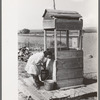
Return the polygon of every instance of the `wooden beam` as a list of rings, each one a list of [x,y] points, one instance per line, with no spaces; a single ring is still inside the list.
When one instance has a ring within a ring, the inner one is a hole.
[[[61,30],[60,32],[60,52],[61,50]]]
[[[55,28],[54,31],[54,45],[55,55],[55,59],[53,67],[53,79],[56,83],[57,77],[56,79],[57,75],[57,72],[56,74],[57,70],[57,32]]]
[[[82,50],[82,30],[80,30],[79,33],[79,49]]]
[[[67,49],[69,49],[69,30],[66,30],[66,41]]]
[[[52,78],[53,76],[53,81],[56,82],[57,82],[57,62],[58,61],[54,60],[53,67],[53,72],[52,76],[53,74]]]
[[[83,42],[82,30],[80,30],[81,38],[81,44],[80,42],[81,47],[80,47],[82,51],[83,45],[82,46]]]
[[[62,59],[66,59],[69,58],[67,59],[72,58],[78,58],[83,57],[83,51],[81,50],[63,50],[65,51],[61,51],[59,52],[58,50],[58,53],[57,58]]]
[[[55,28],[54,31],[54,42],[55,54],[55,59],[57,62],[57,33]]]
[[[44,30],[44,52],[47,48],[47,47],[46,40],[47,42],[46,37],[47,39],[46,34],[46,30]]]

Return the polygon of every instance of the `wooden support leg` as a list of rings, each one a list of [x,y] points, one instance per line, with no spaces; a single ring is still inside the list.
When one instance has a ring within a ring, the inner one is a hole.
[[[46,38],[46,30],[44,30],[44,51],[46,51],[47,47],[46,40],[47,36]]]
[[[56,76],[57,78],[57,72],[56,74],[57,70],[57,61],[54,61],[53,68],[53,76],[52,76],[55,83],[57,80]]]
[[[61,30],[60,32],[60,52],[61,50]]]
[[[55,28],[54,33],[54,44],[55,48],[54,46],[55,50],[55,59],[57,62],[57,33]]]
[[[67,49],[69,49],[69,30],[67,30],[66,33],[66,41]]]
[[[82,30],[80,30],[79,37],[79,49],[82,50]]]
[[[54,38],[55,48],[54,46],[55,50],[55,60],[53,66],[53,79],[56,83],[56,76],[57,64],[57,33],[55,28],[54,33]]]

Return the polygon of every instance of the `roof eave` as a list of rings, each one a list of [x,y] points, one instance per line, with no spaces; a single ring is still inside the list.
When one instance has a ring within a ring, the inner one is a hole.
[[[47,10],[46,8],[42,17],[44,17],[47,12]]]

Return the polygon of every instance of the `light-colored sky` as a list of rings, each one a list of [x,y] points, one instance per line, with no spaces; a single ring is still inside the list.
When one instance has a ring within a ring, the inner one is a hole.
[[[45,9],[53,9],[53,0],[18,0],[18,29],[28,28],[31,29],[40,29],[44,28],[42,26],[43,23],[42,22],[42,16]],[[84,28],[85,26],[88,27],[92,27],[96,26],[97,22],[97,15],[98,17],[97,12],[98,12],[97,9],[97,4],[98,6],[97,0],[55,0],[56,5],[56,9],[62,10],[75,11],[79,12],[83,17],[84,23]]]

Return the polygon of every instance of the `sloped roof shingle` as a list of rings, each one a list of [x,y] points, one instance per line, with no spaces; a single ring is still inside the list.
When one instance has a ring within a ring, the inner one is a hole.
[[[74,11],[69,11],[57,10],[49,9],[45,9],[45,11],[42,17],[47,18],[56,17],[57,18],[61,17],[62,18],[78,18],[82,17],[78,12]]]

